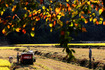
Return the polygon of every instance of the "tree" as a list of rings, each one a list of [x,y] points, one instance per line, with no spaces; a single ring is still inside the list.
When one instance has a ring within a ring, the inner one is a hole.
[[[83,25],[83,23],[86,24],[90,22],[92,22],[96,25],[102,24],[105,25],[105,20],[104,22],[101,13],[105,10],[103,5],[103,1],[101,0],[64,0],[66,1],[60,0],[26,0],[0,0],[0,12],[1,14],[0,19],[0,23],[4,24],[5,27],[4,28],[2,31],[3,34],[7,35],[9,33],[14,31],[19,32],[21,31],[22,32],[25,34],[26,34],[28,29],[32,29],[29,32],[29,33],[33,38],[35,35],[35,31],[34,33],[35,28],[35,24],[36,25],[38,21],[44,20],[46,22],[45,25],[49,25],[49,27],[51,28],[50,31],[51,33],[53,30],[60,29],[60,46],[63,47],[64,47],[64,49],[67,53],[67,57],[68,57],[70,61],[73,57],[74,59],[73,53],[75,53],[76,52],[72,49],[69,49],[68,43],[72,40],[72,37],[69,35],[72,33],[76,33],[80,31],[82,32],[86,32],[86,28]],[[11,14],[7,16],[4,17],[5,13],[7,9],[11,9]]]

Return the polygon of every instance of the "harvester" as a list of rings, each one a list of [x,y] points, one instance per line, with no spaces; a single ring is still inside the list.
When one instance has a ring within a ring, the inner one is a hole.
[[[33,64],[33,62],[36,62],[36,58],[34,56],[34,52],[33,51],[30,51],[26,52],[22,52],[20,56],[20,63],[25,64]]]

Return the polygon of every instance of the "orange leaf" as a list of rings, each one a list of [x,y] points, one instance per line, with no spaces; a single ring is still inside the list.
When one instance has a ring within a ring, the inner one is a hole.
[[[78,25],[76,22],[75,24],[76,28]]]
[[[16,16],[13,16],[13,20],[15,17]]]
[[[3,29],[2,32],[4,35],[6,33],[5,29]]]
[[[67,7],[69,7],[71,6],[67,3],[66,2]]]
[[[56,24],[56,21],[55,20],[53,26],[57,25]]]
[[[28,2],[26,2],[25,5],[28,5]]]
[[[70,23],[68,22],[70,21],[66,21],[66,24]]]
[[[81,18],[83,18],[85,17],[81,15]]]
[[[7,8],[8,6],[8,4],[4,4],[6,5]]]
[[[9,23],[9,25],[12,25],[12,23]]]
[[[34,29],[36,28],[32,27],[32,31],[36,30]]]
[[[72,10],[70,9],[72,8],[68,7],[68,11]]]
[[[103,25],[105,25],[105,21],[104,20]]]
[[[31,15],[30,13],[29,17],[33,16]]]
[[[96,7],[95,10],[98,11],[98,7]]]
[[[76,5],[74,4],[71,5],[74,7],[76,7]]]
[[[94,5],[92,3],[91,7],[94,8]]]
[[[82,27],[82,32],[87,32],[86,28],[84,27]]]
[[[96,22],[97,26],[99,23],[97,20]]]
[[[46,14],[44,17],[44,20],[47,16]]]
[[[7,25],[7,28],[10,29],[10,27],[11,26]]]
[[[21,31],[25,34],[26,34],[26,30],[24,29]]]
[[[24,23],[23,28],[26,27],[26,23],[25,25]]]
[[[14,6],[12,9],[12,12],[16,11],[15,10]]]

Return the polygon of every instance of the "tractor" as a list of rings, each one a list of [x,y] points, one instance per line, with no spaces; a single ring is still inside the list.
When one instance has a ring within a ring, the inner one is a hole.
[[[35,59],[33,51],[29,51],[27,52],[22,52],[20,56],[20,63],[25,64],[33,64],[33,62],[36,62],[36,59]]]

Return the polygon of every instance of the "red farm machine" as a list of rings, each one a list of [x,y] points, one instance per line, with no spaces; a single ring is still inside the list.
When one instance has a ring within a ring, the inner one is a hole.
[[[26,52],[22,52],[20,56],[20,63],[25,64],[34,64],[32,63],[36,61],[36,60],[34,56],[34,55],[33,51],[30,51]]]

